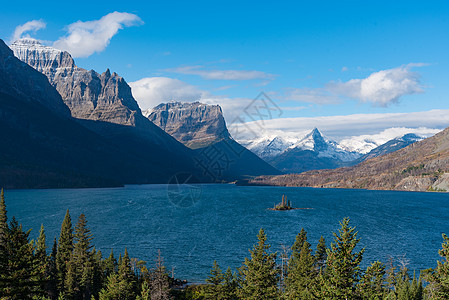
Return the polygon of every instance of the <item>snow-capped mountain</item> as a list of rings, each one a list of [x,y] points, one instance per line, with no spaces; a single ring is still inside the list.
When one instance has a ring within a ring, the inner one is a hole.
[[[295,137],[290,134],[280,135],[267,135],[245,143],[246,147],[279,169],[285,172],[293,172],[297,173],[315,169],[335,168],[343,166],[351,166],[372,158],[392,152],[403,148],[417,141],[421,140],[426,137],[411,133],[405,134],[403,130],[390,129],[377,135],[369,136],[359,136],[346,139],[340,142],[327,138],[316,128],[311,131],[306,133],[300,133]]]
[[[292,149],[307,150],[315,152],[320,157],[325,157],[338,159],[344,161],[350,161],[356,159],[362,155],[360,153],[353,151],[349,151],[342,147],[336,142],[323,136],[319,130],[316,128],[311,131],[306,133],[301,133],[296,137],[275,135],[267,136],[251,141],[244,143],[246,147],[264,159],[270,159],[280,155],[283,153]]]

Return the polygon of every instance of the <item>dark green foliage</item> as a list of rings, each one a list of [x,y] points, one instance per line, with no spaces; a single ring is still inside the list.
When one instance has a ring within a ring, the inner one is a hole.
[[[246,258],[240,270],[242,277],[241,287],[238,291],[239,297],[243,299],[253,300],[266,299],[277,299],[278,297],[277,281],[278,275],[278,271],[276,267],[276,253],[267,253],[271,246],[266,243],[267,237],[263,229],[260,229],[258,236],[258,244],[254,245],[253,249],[249,250],[251,255],[251,259]]]
[[[0,270],[4,270],[6,268],[7,264],[8,256],[7,258],[6,247],[7,237],[9,229],[7,222],[7,213],[4,195],[4,190],[2,189],[0,193]],[[0,279],[0,291],[3,290],[4,286],[4,282]]]
[[[57,288],[58,284],[57,277],[56,258],[57,252],[57,242],[55,237],[53,244],[52,250],[50,255],[48,259],[48,276],[47,289],[46,287],[48,297],[51,299],[57,299],[58,294],[58,290]]]
[[[381,300],[386,293],[385,280],[385,273],[386,275],[385,266],[380,262],[376,261],[369,266],[361,278],[360,282],[357,287],[357,291],[359,296],[363,299],[377,300]]]
[[[7,260],[0,274],[0,281],[2,284],[0,291],[0,298],[13,299],[20,299],[22,300],[31,299],[35,296],[43,295],[44,291],[40,289],[39,266],[37,261],[33,254],[34,246],[29,240],[29,235],[30,231],[24,232],[21,225],[20,226],[13,216],[6,237],[6,242],[4,246],[4,252]]]
[[[315,253],[315,258],[316,266],[319,271],[322,271],[326,263],[327,255],[327,250],[324,237],[322,236],[321,236],[318,243],[316,252]]]
[[[120,257],[118,269],[118,273],[114,273],[108,276],[106,287],[102,289],[99,295],[99,299],[108,299],[113,300],[118,299],[122,300],[135,299],[136,297],[137,284],[136,283],[136,276],[132,270],[129,256],[127,250],[125,249],[124,257]]]
[[[235,276],[229,267],[224,274],[215,260],[213,266],[206,282],[209,283],[205,288],[205,299],[215,299],[226,300],[237,299],[236,293],[237,289],[237,282]]]
[[[444,259],[437,262],[437,267],[433,270],[429,270],[426,275],[426,280],[430,283],[426,288],[430,296],[434,299],[449,299],[449,237],[445,234],[442,235],[443,239],[442,248],[438,251],[439,255]]]
[[[58,248],[56,256],[56,263],[58,278],[58,289],[61,293],[65,291],[65,287],[66,275],[68,267],[69,261],[70,261],[73,249],[73,232],[70,214],[68,209],[67,211],[61,227],[61,231],[60,236],[58,242]]]
[[[311,246],[307,239],[307,234],[305,230],[301,229],[300,233],[297,235],[296,240],[292,247],[292,255],[288,267],[288,274],[286,282],[286,294],[289,299],[313,299],[313,287],[316,283],[315,280],[318,275],[315,265],[315,259],[312,253]]]
[[[360,275],[360,266],[365,248],[361,249],[358,253],[354,251],[359,241],[355,228],[349,226],[350,218],[346,218],[340,223],[341,227],[338,234],[334,232],[334,241],[331,245],[330,249],[327,250],[326,279],[326,283],[324,287],[325,298],[344,299],[355,299],[356,297],[355,291]]]

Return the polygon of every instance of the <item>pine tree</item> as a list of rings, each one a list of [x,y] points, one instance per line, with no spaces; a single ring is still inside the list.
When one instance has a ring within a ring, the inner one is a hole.
[[[118,299],[122,300],[135,299],[137,294],[135,292],[137,288],[136,283],[136,279],[131,267],[130,260],[127,250],[125,248],[125,252],[123,257],[120,256],[118,269],[118,273],[113,273],[108,277],[106,287],[102,289],[99,295],[99,300],[114,300]]]
[[[2,282],[2,286],[0,292],[0,298],[13,299],[31,299],[37,296],[41,296],[45,293],[40,288],[38,263],[33,254],[34,247],[33,243],[29,241],[29,235],[30,231],[24,232],[21,225],[20,226],[13,216],[6,236],[5,251],[7,261],[0,275],[0,282]]]
[[[303,228],[298,235],[294,244],[292,247],[292,256],[289,262],[287,280],[286,293],[289,299],[309,299],[313,298],[312,291],[312,286],[314,285],[314,281],[318,274],[318,273],[315,267],[315,262],[310,245],[307,240],[307,234]]]
[[[237,297],[237,291],[238,283],[235,275],[232,271],[230,267],[229,266],[224,274],[224,280],[222,290],[222,299],[231,300],[239,299]]]
[[[156,260],[156,266],[152,274],[151,282],[150,286],[151,292],[151,299],[160,300],[166,300],[171,299],[168,278],[165,267],[163,263],[163,259],[161,255],[160,250],[158,250],[158,256]]]
[[[48,294],[49,299],[57,299],[58,295],[58,282],[56,265],[57,247],[57,241],[55,237],[53,244],[52,250],[50,255],[48,259],[48,274],[49,280],[48,280],[46,289]]]
[[[73,249],[73,232],[70,214],[68,209],[61,227],[61,231],[58,243],[58,246],[56,258],[56,264],[58,276],[58,288],[59,292],[64,293],[65,291],[65,285],[67,269],[67,266],[71,257]]]
[[[360,266],[365,249],[363,248],[358,252],[354,252],[357,245],[360,240],[357,237],[357,233],[354,228],[349,226],[350,218],[346,218],[340,223],[341,227],[338,234],[334,232],[334,241],[331,245],[331,248],[327,250],[326,282],[325,289],[325,297],[341,299],[353,299],[356,297],[355,292],[355,286],[359,280],[360,274]]]
[[[316,266],[319,271],[322,271],[325,266],[327,257],[327,250],[324,237],[322,235],[319,240],[315,254],[315,258]]]
[[[85,215],[81,214],[75,227],[74,236],[74,247],[72,256],[73,264],[73,272],[71,275],[75,279],[74,283],[77,286],[72,289],[77,293],[76,298],[87,300],[91,299],[92,292],[93,268],[91,248],[92,235],[90,231],[87,227],[87,221]]]
[[[7,223],[7,213],[4,194],[3,188],[0,193],[0,270],[4,270],[5,269],[7,265],[8,259],[6,251],[7,236],[9,233],[9,227]],[[0,280],[0,296],[5,284],[4,286],[4,281]]]
[[[362,299],[378,300],[382,300],[386,292],[385,283],[385,273],[386,275],[385,266],[380,262],[376,261],[367,267],[366,271],[361,278],[360,282],[357,286],[358,294]]]
[[[49,263],[46,248],[47,250],[45,232],[43,224],[42,224],[39,232],[39,236],[36,243],[35,252],[35,258],[37,262],[38,266],[39,279],[41,288],[42,291],[46,291],[49,279]]]
[[[277,299],[278,295],[277,284],[278,271],[276,268],[276,253],[267,253],[271,246],[266,243],[267,237],[263,229],[260,229],[258,236],[258,244],[254,245],[253,249],[249,250],[251,255],[251,259],[246,258],[240,270],[242,277],[241,288],[238,290],[240,298],[246,299],[248,300]]]
[[[92,295],[96,298],[98,298],[98,295],[103,285],[103,283],[107,277],[105,277],[104,262],[101,251],[97,251],[94,246],[91,257],[93,269],[92,284]]]
[[[110,275],[116,272],[117,270],[118,265],[113,253],[113,249],[112,248],[109,256],[104,262],[104,271],[106,278]]]
[[[437,267],[433,270],[429,271],[426,275],[426,279],[429,283],[426,289],[431,297],[431,299],[449,299],[449,237],[445,234],[442,235],[444,241],[442,245],[442,249],[438,251],[439,255],[443,258],[443,261],[437,261]]]
[[[220,296],[222,292],[222,285],[224,280],[224,276],[216,260],[213,263],[212,269],[210,270],[210,274],[206,280],[208,284],[206,288],[206,299],[221,299]]]

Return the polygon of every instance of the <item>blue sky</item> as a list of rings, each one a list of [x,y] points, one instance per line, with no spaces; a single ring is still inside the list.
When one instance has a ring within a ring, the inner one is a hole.
[[[197,99],[221,104],[229,121],[263,90],[283,109],[282,118],[311,118],[342,115],[407,113],[449,109],[449,1],[242,1],[213,2],[209,1],[144,1],[140,3],[121,1],[97,2],[93,1],[61,2],[38,4],[34,1],[4,2],[0,14],[0,37],[10,43],[17,27],[33,20],[45,23],[45,28],[23,32],[22,37],[27,35],[42,40],[59,47],[64,47],[76,56],[77,66],[102,72],[109,68],[124,77],[138,93],[136,97],[143,109],[170,99],[192,101]],[[125,18],[121,15],[91,26],[110,26],[109,22],[122,28],[105,40],[103,49],[95,50],[70,44],[68,26],[73,23],[99,20],[113,12],[129,13]],[[434,121],[430,127],[448,127],[447,123]],[[424,126],[418,117],[415,127]]]

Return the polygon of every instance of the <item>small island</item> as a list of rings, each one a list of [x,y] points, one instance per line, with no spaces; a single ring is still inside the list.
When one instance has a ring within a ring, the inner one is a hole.
[[[281,203],[279,203],[272,208],[269,208],[270,210],[279,211],[289,210],[298,209],[293,207],[292,208],[290,200],[287,200],[287,196],[283,195],[282,194],[282,199]]]

